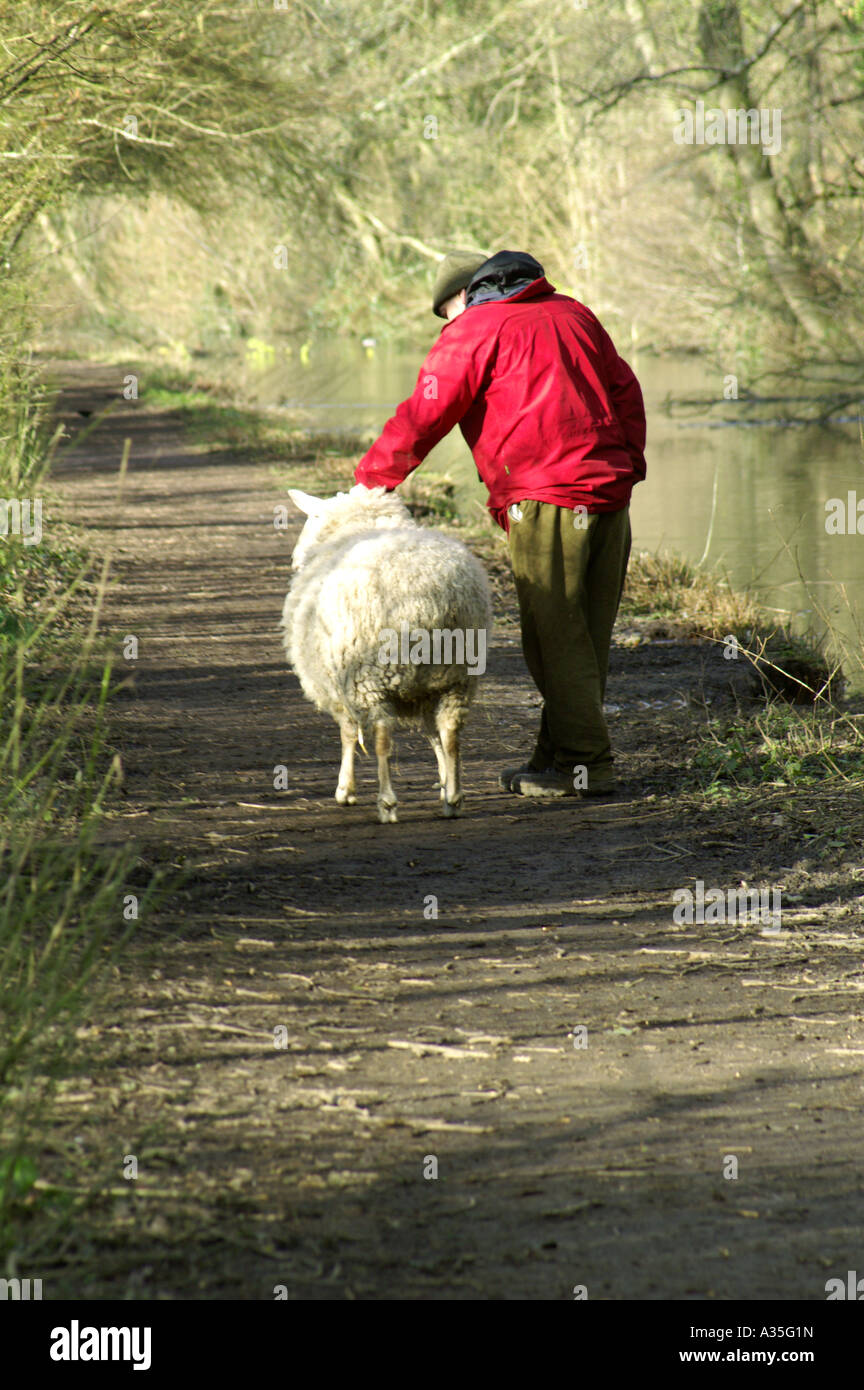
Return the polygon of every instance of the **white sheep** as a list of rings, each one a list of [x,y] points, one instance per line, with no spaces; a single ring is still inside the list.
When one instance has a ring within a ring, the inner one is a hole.
[[[492,619],[488,580],[481,564],[460,542],[416,524],[400,499],[382,489],[355,485],[349,493],[323,500],[293,489],[288,495],[307,518],[293,554],[294,578],[284,606],[282,622],[286,652],[308,699],[339,722],[342,744],[342,758],[335,798],[340,805],[355,804],[354,745],[374,732],[379,784],[377,805],[380,822],[395,822],[397,801],[390,779],[389,761],[393,727],[400,722],[420,724],[432,744],[437,760],[444,815],[453,817],[462,808],[460,732],[480,674],[485,667],[486,640]]]

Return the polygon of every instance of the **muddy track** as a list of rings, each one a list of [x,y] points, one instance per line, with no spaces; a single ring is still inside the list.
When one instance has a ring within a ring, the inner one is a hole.
[[[175,419],[127,403],[55,470],[65,515],[101,537],[116,531],[115,579],[105,623],[116,638],[138,637],[133,687],[114,703],[112,740],[122,753],[127,785],[105,838],[138,842],[141,882],[153,864],[185,873],[156,913],[145,918],[92,1022],[89,1072],[70,1078],[56,1161],[117,1175],[46,1271],[56,1291],[78,1297],[272,1299],[277,1285],[292,1299],[570,1299],[579,1285],[594,1299],[824,1299],[825,1278],[860,1267],[862,990],[860,905],[828,875],[814,900],[790,905],[778,936],[751,924],[675,925],[671,893],[692,884],[794,883],[803,852],[775,823],[782,795],[732,822],[726,810],[693,810],[686,756],[700,736],[699,700],[731,701],[729,664],[698,643],[616,644],[608,690],[624,796],[616,803],[529,804],[497,790],[497,770],[530,745],[538,704],[521,659],[512,606],[500,607],[482,694],[465,740],[466,815],[455,823],[439,816],[431,754],[420,736],[400,734],[394,772],[401,822],[384,828],[375,821],[373,763],[359,760],[359,805],[335,806],[339,731],[305,701],[283,658],[277,629],[295,534],[274,531],[273,506],[285,499],[267,466],[191,450]],[[71,429],[117,392],[123,371],[66,367],[61,410]],[[116,470],[125,436],[133,439],[126,495],[116,502]],[[139,1158],[137,1182],[120,1180],[126,1154]],[[289,790],[273,790],[276,765],[287,765]]]

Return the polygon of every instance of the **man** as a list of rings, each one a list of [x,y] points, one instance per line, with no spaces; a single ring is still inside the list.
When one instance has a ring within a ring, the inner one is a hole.
[[[590,309],[570,297],[556,293],[537,261],[526,253],[502,251],[488,259],[462,252],[452,253],[440,265],[433,293],[433,311],[448,321],[422,367],[414,393],[400,407],[354,472],[357,483],[394,489],[458,422],[489,492],[489,511],[507,532],[519,601],[524,659],[544,701],[537,743],[526,764],[502,772],[501,787],[523,796],[614,795],[613,754],[603,709],[611,637],[630,551],[629,501],[633,485],[645,476],[645,413],[639,383]]]

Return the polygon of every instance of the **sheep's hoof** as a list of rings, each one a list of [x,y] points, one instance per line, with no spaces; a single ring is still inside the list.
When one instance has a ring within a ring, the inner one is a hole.
[[[442,808],[443,814],[446,818],[452,818],[461,815],[463,806],[463,798],[460,796],[458,800],[450,801],[444,799]]]
[[[395,802],[387,802],[379,796],[377,800],[377,808],[379,821],[383,824],[394,823],[398,823],[397,808],[397,804]]]
[[[335,791],[335,799],[339,805],[355,805],[357,801],[357,797],[355,791],[349,791],[340,787]]]

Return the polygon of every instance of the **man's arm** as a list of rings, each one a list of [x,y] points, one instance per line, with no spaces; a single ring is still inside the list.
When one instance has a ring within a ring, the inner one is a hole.
[[[624,432],[628,450],[632,458],[635,472],[640,481],[646,474],[646,461],[644,455],[646,436],[646,419],[642,392],[638,380],[630,367],[618,354],[608,333],[601,327],[604,360],[610,396],[615,412]]]
[[[442,333],[423,364],[412,396],[401,404],[386,425],[379,438],[359,463],[354,473],[355,481],[368,487],[383,486],[391,490],[400,484],[423,460],[431,450],[464,416],[480,391],[492,344],[473,341],[463,322],[467,315],[463,314],[453,321]]]

